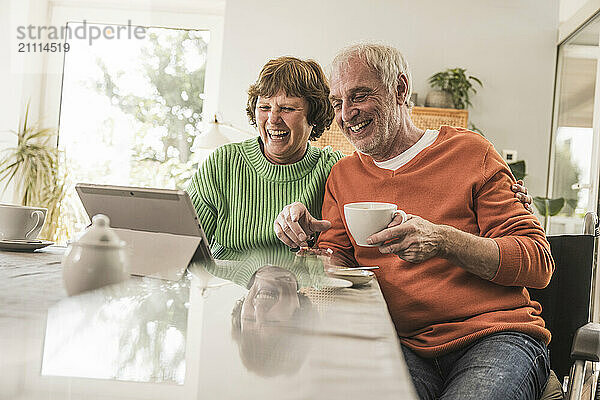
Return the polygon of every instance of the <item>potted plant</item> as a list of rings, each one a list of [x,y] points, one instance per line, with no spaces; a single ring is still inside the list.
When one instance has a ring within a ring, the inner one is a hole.
[[[49,144],[56,139],[56,130],[51,128],[40,128],[37,123],[29,123],[29,101],[23,117],[19,123],[17,131],[10,131],[17,136],[17,146],[4,149],[0,158],[0,182],[4,182],[4,190],[14,181],[19,204],[26,206],[44,207],[48,209],[45,225],[39,237],[56,240],[59,217],[60,206],[65,194],[64,177],[60,176],[59,169],[59,159],[61,155],[56,145]]]
[[[578,200],[574,199],[565,199],[564,197],[552,198],[536,196],[531,199],[533,199],[533,203],[540,215],[544,217],[544,230],[547,231],[549,219],[549,217],[554,216],[560,213],[564,207],[565,203],[569,204],[574,208]],[[526,175],[526,165],[524,159],[508,164],[508,165],[516,180],[522,180]]]
[[[477,93],[473,83],[476,83],[483,87],[482,82],[477,78],[470,75],[466,76],[466,69],[462,68],[452,68],[435,74],[430,77],[428,81],[431,87],[435,90],[427,94],[425,105],[427,106],[434,107],[464,109],[472,105],[470,99],[471,94]]]

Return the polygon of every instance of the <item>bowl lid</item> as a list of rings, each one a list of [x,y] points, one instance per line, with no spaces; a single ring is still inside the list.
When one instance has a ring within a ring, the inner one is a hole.
[[[92,217],[92,224],[79,239],[75,244],[84,245],[99,245],[107,247],[123,247],[124,243],[109,225],[110,221],[107,215],[98,214]]]

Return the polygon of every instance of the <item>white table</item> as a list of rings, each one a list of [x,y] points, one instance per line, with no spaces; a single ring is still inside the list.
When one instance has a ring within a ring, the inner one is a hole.
[[[198,268],[178,282],[134,277],[127,282],[68,298],[62,286],[60,261],[65,248],[51,247],[35,253],[0,252],[0,399],[21,400],[70,399],[318,399],[410,399],[415,397],[391,320],[377,282],[358,288],[302,288],[311,301],[310,318],[298,329],[279,329],[258,345],[245,337],[236,339],[232,325],[232,308],[249,291],[241,285],[211,276]],[[299,277],[299,281],[309,281],[315,277]]]

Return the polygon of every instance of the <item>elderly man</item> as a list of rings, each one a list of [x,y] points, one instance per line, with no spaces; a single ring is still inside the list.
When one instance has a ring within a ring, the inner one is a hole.
[[[523,209],[510,190],[514,180],[507,165],[485,138],[467,130],[444,126],[439,131],[418,129],[411,121],[409,107],[411,80],[407,64],[401,54],[392,47],[365,44],[351,47],[336,56],[333,62],[330,97],[339,126],[358,151],[338,162],[333,168],[327,182],[321,222],[312,217],[300,202],[286,206],[274,223],[278,238],[290,246],[305,245],[308,235],[321,230],[318,247],[332,249],[337,260],[347,265],[380,265],[377,276],[402,345],[402,349],[419,396],[424,399],[538,399],[550,373],[547,348],[550,336],[540,315],[541,305],[531,300],[525,287],[543,288],[549,282],[554,266],[543,230],[535,217]],[[397,204],[410,215],[404,224],[398,216],[383,230],[369,237],[370,243],[383,243],[378,247],[359,247],[347,230],[343,209],[345,203],[377,201]]]

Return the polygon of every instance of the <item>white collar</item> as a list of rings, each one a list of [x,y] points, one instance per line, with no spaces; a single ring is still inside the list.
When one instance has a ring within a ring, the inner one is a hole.
[[[377,167],[395,171],[412,160],[417,155],[423,150],[429,146],[435,141],[439,134],[439,130],[432,130],[430,129],[425,131],[421,138],[416,143],[406,150],[398,155],[388,160],[379,162],[375,161],[374,162]]]

